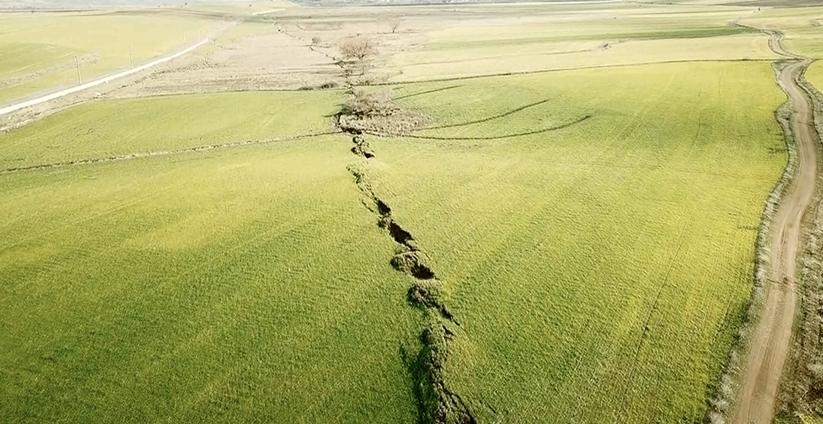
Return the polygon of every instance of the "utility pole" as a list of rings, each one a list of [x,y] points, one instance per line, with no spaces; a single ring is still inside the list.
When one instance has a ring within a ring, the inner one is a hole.
[[[77,75],[78,83],[82,83],[82,79],[80,71],[79,61],[76,55],[74,56],[75,62]]]

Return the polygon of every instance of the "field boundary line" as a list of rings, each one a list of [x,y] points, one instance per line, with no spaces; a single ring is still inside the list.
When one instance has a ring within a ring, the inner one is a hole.
[[[694,59],[655,61],[624,64],[614,64],[583,66],[566,68],[554,68],[523,71],[516,71],[448,77],[416,80],[396,81],[381,82],[366,84],[359,84],[359,86],[387,86],[420,84],[438,82],[446,82],[497,77],[526,75],[594,69],[618,68],[638,66],[687,63],[706,63],[767,62],[772,63],[775,59],[765,59],[753,58],[751,59]]]
[[[144,158],[174,155],[249,146],[270,144],[280,142],[284,142],[329,135],[339,134],[341,131],[328,131],[324,132],[312,133],[292,136],[259,140],[249,140],[206,145],[200,145],[182,149],[149,151],[104,157],[81,159],[70,161],[40,164],[0,169],[0,175],[29,171],[87,165],[103,163],[124,161]]]
[[[406,138],[432,140],[451,141],[473,140],[484,141],[499,140],[519,137],[544,133],[562,129],[581,123],[593,117],[594,116],[589,114],[578,118],[572,121],[558,125],[541,129],[531,131],[493,136],[480,136],[474,137],[462,136],[464,137],[457,136],[453,137],[443,136],[429,136],[410,134],[389,134],[370,131],[361,131],[366,134],[382,138]]]

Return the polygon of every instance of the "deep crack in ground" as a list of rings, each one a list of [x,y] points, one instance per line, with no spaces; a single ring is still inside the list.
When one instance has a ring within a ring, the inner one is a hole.
[[[426,262],[425,254],[419,248],[412,234],[398,223],[393,215],[391,206],[383,199],[378,196],[366,173],[366,168],[375,155],[372,148],[359,130],[342,127],[339,114],[334,121],[342,131],[351,135],[353,146],[350,151],[360,157],[363,161],[347,166],[358,188],[365,197],[363,204],[377,216],[377,225],[387,233],[396,244],[394,254],[390,262],[393,268],[412,277],[414,282],[407,292],[407,302],[422,311],[427,323],[421,332],[419,339],[421,346],[416,355],[404,355],[404,361],[412,374],[421,422],[436,424],[476,424],[477,420],[462,397],[450,388],[447,383],[444,369],[450,353],[449,345],[457,335],[455,331],[459,324],[442,300],[442,283]]]

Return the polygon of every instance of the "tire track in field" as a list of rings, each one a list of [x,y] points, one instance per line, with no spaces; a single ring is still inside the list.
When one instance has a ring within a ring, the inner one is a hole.
[[[794,140],[797,157],[797,167],[777,206],[773,217],[764,211],[765,219],[771,221],[764,242],[767,254],[765,263],[758,263],[758,267],[769,267],[764,274],[765,281],[756,281],[756,285],[762,284],[763,296],[758,318],[751,329],[748,349],[743,358],[739,385],[729,418],[734,424],[769,423],[773,420],[780,381],[790,346],[797,299],[796,290],[797,261],[807,222],[806,217],[818,188],[816,184],[819,162],[820,137],[814,125],[814,111],[811,97],[812,93],[803,77],[806,70],[813,60],[790,52],[782,45],[783,35],[780,31],[759,29],[770,37],[769,46],[778,55],[784,58],[775,63],[777,83],[787,95],[790,115],[783,125],[786,138]]]
[[[395,98],[395,100],[400,100],[432,93],[445,91],[462,87],[462,85],[454,85],[435,89],[427,90],[421,92],[417,92],[404,95]]]
[[[508,111],[498,114],[475,120],[458,123],[433,126],[422,128],[419,130],[425,130],[440,129],[460,127],[483,123],[502,118],[512,115],[521,111],[547,103],[550,99],[545,99],[525,105],[524,105]]]
[[[690,221],[686,220],[683,224],[679,235],[677,239],[676,249],[668,262],[667,268],[660,285],[655,292],[654,300],[643,321],[642,330],[640,337],[635,347],[626,378],[627,389],[623,394],[630,399],[633,395],[633,389],[637,386],[631,386],[634,380],[634,376],[639,364],[640,353],[646,341],[649,337],[651,321],[658,308],[663,291],[670,285],[670,277],[680,256],[685,244],[685,239],[688,232]],[[626,414],[630,412],[631,408],[635,404],[627,400],[622,403],[619,422],[626,422]]]
[[[459,394],[454,391],[446,381],[445,365],[450,355],[450,344],[458,335],[460,325],[442,299],[442,283],[427,263],[426,256],[411,233],[398,223],[389,204],[379,196],[369,178],[368,171],[369,161],[375,158],[375,153],[359,129],[342,126],[339,113],[336,117],[336,125],[342,131],[352,136],[353,146],[350,151],[360,158],[359,162],[351,164],[347,167],[358,189],[366,199],[362,202],[366,208],[377,216],[377,225],[395,241],[395,252],[390,262],[393,268],[410,276],[415,281],[407,291],[406,300],[412,306],[422,310],[426,324],[419,337],[420,349],[416,354],[409,353],[405,347],[401,348],[401,355],[412,376],[415,395],[417,399],[420,422],[432,424],[476,424],[477,420],[468,405]]]

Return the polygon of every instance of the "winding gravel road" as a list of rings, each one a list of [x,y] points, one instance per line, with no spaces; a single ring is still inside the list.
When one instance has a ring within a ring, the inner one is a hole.
[[[797,261],[802,239],[804,218],[814,199],[818,172],[820,139],[814,124],[814,110],[810,94],[803,88],[800,79],[813,60],[790,53],[782,45],[783,36],[781,32],[764,30],[770,37],[770,46],[775,53],[786,58],[778,74],[778,83],[787,94],[792,112],[790,123],[796,145],[798,168],[774,216],[769,244],[770,271],[764,294],[763,308],[753,330],[749,349],[742,363],[742,372],[740,384],[730,419],[733,424],[767,424],[773,421],[780,380],[790,346],[794,319],[797,305],[796,281]]]

